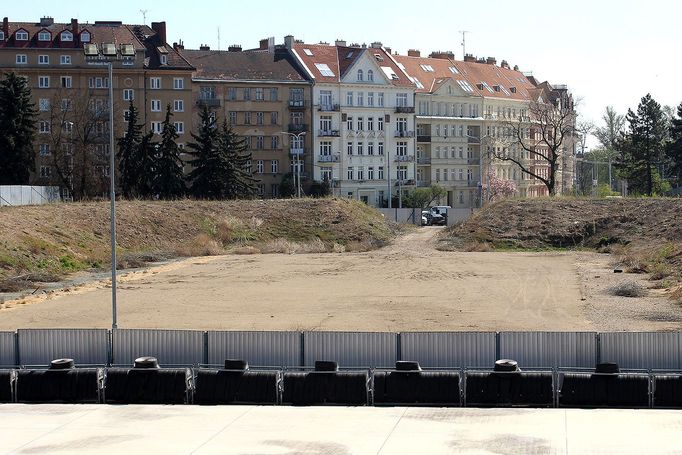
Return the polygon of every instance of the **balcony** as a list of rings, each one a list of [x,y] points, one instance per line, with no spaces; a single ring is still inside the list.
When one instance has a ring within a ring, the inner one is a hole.
[[[480,137],[474,136],[468,136],[467,140],[469,144],[480,144],[481,142],[481,141]]]
[[[300,156],[304,154],[304,148],[291,148],[290,151],[290,155],[295,156]]]
[[[340,131],[338,130],[319,130],[318,133],[318,137],[340,137]]]
[[[305,100],[289,100],[289,108],[292,109],[298,110],[299,109],[305,109],[306,104]]]
[[[431,164],[431,157],[420,157],[422,158],[418,158],[417,163],[420,165],[427,165]]]
[[[467,164],[470,165],[479,165],[480,163],[479,159],[477,158],[468,158],[467,160]]]
[[[395,110],[396,113],[415,113],[415,107],[413,106],[397,106]]]
[[[394,162],[413,162],[414,160],[414,156],[410,155],[398,155],[394,157]]]
[[[402,180],[400,179],[395,182],[394,186],[398,187],[401,186],[415,186],[415,180],[411,179],[407,180]]]
[[[406,130],[402,131],[395,131],[394,137],[399,138],[410,138],[415,136],[414,131],[409,131]]]
[[[323,163],[333,163],[338,162],[340,161],[340,157],[339,153],[334,155],[318,155],[318,162]]]
[[[417,142],[431,143],[431,136],[429,135],[419,135],[418,133],[417,138]]]
[[[288,128],[288,132],[292,133],[296,133],[307,132],[308,128],[309,127],[305,124],[289,124]]]
[[[336,112],[340,111],[340,105],[338,104],[320,104],[318,110],[324,112]]]
[[[419,180],[417,180],[417,187],[423,188],[425,187],[429,187],[431,186],[431,182]]]
[[[221,105],[221,100],[218,98],[201,98],[197,100],[197,106],[198,106],[203,108],[204,106],[209,107],[220,107]]]

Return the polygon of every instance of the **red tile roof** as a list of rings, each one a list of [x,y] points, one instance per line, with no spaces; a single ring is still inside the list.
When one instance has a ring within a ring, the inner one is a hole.
[[[274,53],[255,51],[234,52],[210,50],[185,50],[179,51],[197,69],[195,77],[202,79],[225,80],[240,81],[238,80],[261,81],[304,82],[306,80],[298,71],[292,57],[288,53],[278,50]]]

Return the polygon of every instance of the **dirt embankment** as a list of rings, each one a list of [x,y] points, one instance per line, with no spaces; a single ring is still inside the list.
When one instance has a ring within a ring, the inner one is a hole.
[[[345,199],[305,199],[301,200],[205,201],[122,201],[117,204],[118,267],[136,267],[148,262],[182,256],[213,255],[231,251],[239,253],[290,252],[366,251],[386,244],[394,239],[396,227],[385,221],[381,214],[361,203]],[[0,292],[9,292],[30,286],[31,282],[41,282],[57,280],[72,272],[90,269],[108,269],[110,264],[110,234],[109,205],[106,201],[19,207],[4,207],[0,209]]]
[[[682,277],[682,199],[557,199],[504,200],[489,206],[464,223],[448,229],[440,239],[440,248],[447,250],[479,250],[585,248],[616,254],[628,271],[650,273],[654,281],[667,280],[662,286],[669,287],[679,283]]]

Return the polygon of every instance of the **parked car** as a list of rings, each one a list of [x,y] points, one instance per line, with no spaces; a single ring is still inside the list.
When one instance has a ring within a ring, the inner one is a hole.
[[[421,221],[421,225],[424,226],[430,226],[432,223],[432,216],[430,212],[431,211],[426,210],[422,212]]]
[[[432,225],[447,225],[447,218],[448,210],[452,207],[448,206],[435,206],[428,209],[432,216]]]

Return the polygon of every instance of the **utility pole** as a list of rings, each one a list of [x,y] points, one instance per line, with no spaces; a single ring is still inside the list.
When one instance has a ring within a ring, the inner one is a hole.
[[[466,34],[471,32],[464,30],[458,32],[462,34],[462,40],[461,44],[463,49],[463,60],[465,55],[466,57]]]

